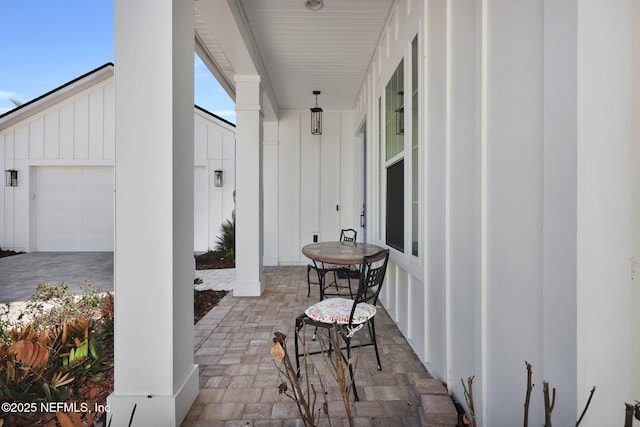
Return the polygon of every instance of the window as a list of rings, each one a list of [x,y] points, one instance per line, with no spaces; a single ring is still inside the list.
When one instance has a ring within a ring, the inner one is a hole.
[[[412,255],[419,256],[419,160],[419,152],[418,148],[419,144],[418,107],[419,102],[418,81],[418,40],[416,36],[412,41],[411,48],[411,86],[412,90],[411,107],[412,114],[411,119],[411,152],[412,200]]]
[[[404,150],[404,61],[401,61],[387,85],[385,89],[385,140],[386,177],[386,244],[404,253],[404,160],[403,156]]]
[[[388,161],[404,151],[404,72],[403,74],[404,61],[401,61],[386,87],[385,92],[386,106],[385,104],[386,154],[386,160]]]
[[[386,244],[391,247],[404,253],[404,160],[400,160],[387,168],[387,175],[386,224]]]
[[[378,98],[378,133],[380,144],[380,190],[379,196],[384,202],[380,205],[381,215],[379,226],[383,226],[382,233],[388,246],[414,257],[419,257],[420,227],[420,131],[419,52],[418,39],[416,35],[407,47],[405,56],[399,63],[384,87],[383,97]]]

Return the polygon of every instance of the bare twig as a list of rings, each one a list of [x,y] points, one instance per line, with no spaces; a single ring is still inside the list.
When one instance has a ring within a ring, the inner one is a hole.
[[[527,387],[525,400],[524,407],[524,427],[528,427],[529,417],[529,412],[531,393],[533,389],[534,385],[532,382],[532,366],[529,362],[525,361],[527,372]]]
[[[349,370],[350,366],[355,369],[353,365],[353,360],[343,360],[341,349],[341,341],[339,327],[335,324],[329,330],[329,345],[333,350],[333,357],[328,353],[326,343],[319,337],[318,339],[321,345],[323,357],[331,373],[335,379],[341,394],[347,417],[350,427],[354,427],[354,422],[349,395],[352,384]]]
[[[286,338],[284,334],[277,332],[274,337],[274,346],[271,353],[274,357],[277,368],[281,376],[285,378],[286,382],[281,383],[278,388],[280,393],[283,393],[294,400],[305,426],[313,427],[317,425],[318,420],[315,413],[316,394],[315,387],[310,383],[307,374],[306,382],[307,386],[306,391],[301,387],[297,372],[293,366],[287,351]],[[305,356],[305,369],[308,373],[306,362],[307,358]],[[321,382],[322,391],[324,396],[324,388]],[[277,364],[281,362],[284,367]],[[309,403],[309,398],[311,398],[311,406]]]
[[[547,381],[543,381],[544,407],[545,405],[545,422],[544,427],[552,427],[551,417],[553,409],[555,405],[556,395],[556,390],[554,387],[552,390],[551,400],[550,401],[549,384]]]
[[[473,383],[474,377],[472,376],[467,378],[468,388],[467,387],[462,379],[461,380],[464,392],[465,399],[470,412],[471,420],[471,427],[477,427],[476,417],[475,413],[473,397]]]
[[[576,427],[578,427],[582,420],[588,409],[592,399],[595,392],[596,387],[594,386],[591,391],[589,397],[585,406],[576,424]]]

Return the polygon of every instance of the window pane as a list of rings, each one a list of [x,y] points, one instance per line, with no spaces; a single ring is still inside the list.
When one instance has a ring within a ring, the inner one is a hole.
[[[387,189],[386,244],[400,251],[404,252],[404,159],[387,168]]]
[[[403,151],[404,147],[404,76],[403,72],[404,64],[404,60],[402,60],[385,88],[385,112],[386,160],[390,160],[394,156]]]
[[[378,215],[378,219],[377,236],[379,240],[382,240],[382,219],[383,215],[382,206],[382,173],[384,161],[383,160],[383,154],[384,141],[382,133],[382,99],[378,97],[378,136],[379,148],[378,189],[378,206],[379,210]]]
[[[416,36],[412,42],[412,59],[411,63],[412,73],[412,80],[411,84],[412,94],[411,104],[412,114],[411,118],[412,122],[412,139],[411,143],[412,147],[411,153],[412,157],[412,228],[412,255],[419,256],[419,197],[419,160],[418,156],[419,132],[419,112],[418,105],[419,101],[418,82],[418,41]]]

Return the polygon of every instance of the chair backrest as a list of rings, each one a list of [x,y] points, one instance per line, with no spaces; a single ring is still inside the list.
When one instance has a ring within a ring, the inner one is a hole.
[[[340,241],[345,242],[355,242],[357,237],[357,231],[354,229],[342,229],[341,232],[340,237]]]
[[[389,256],[389,250],[386,249],[370,256],[365,256],[361,265],[360,273],[360,277],[358,289],[351,315],[350,320],[352,320],[357,304],[364,302],[374,305],[377,303],[380,291],[384,282]]]

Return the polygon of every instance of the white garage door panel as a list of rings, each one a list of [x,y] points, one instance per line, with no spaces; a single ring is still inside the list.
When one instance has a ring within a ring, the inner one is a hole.
[[[100,210],[104,210],[112,212],[113,208],[113,190],[94,189],[93,191],[89,190],[83,190],[81,197],[81,208],[87,210],[91,210],[95,209]]]
[[[35,242],[37,251],[113,251],[113,167],[37,167],[36,171],[35,226]]]
[[[49,208],[64,209],[76,209],[80,207],[79,203],[81,195],[77,189],[70,188],[68,189],[57,188],[53,187],[50,184],[45,187],[41,187],[37,192],[38,198],[38,203],[44,205],[51,207]]]

